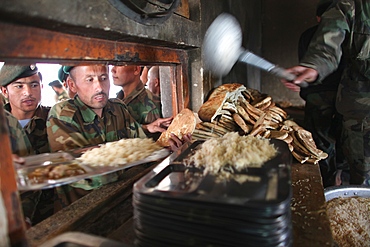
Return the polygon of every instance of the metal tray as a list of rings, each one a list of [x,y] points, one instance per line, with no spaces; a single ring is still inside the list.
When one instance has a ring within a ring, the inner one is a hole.
[[[346,197],[354,197],[356,196],[361,197],[370,198],[370,188],[369,186],[355,185],[350,185],[348,186],[333,186],[325,188],[324,193],[326,201],[329,201],[335,198],[341,197],[345,198]]]
[[[124,169],[143,164],[160,160],[169,155],[169,150],[165,149],[161,149],[152,153],[152,154],[144,159],[120,165],[121,166],[91,166],[83,164],[76,159],[79,155],[73,155],[67,152],[47,153],[25,157],[25,165],[16,164],[16,169],[18,189],[23,191],[28,190],[46,189],[72,183],[84,179],[99,175],[104,175]],[[36,181],[33,179],[29,178],[29,174],[40,168],[46,168],[61,165],[73,165],[71,164],[81,167],[85,172],[84,174],[60,178],[58,179],[46,179],[42,181]]]
[[[33,166],[40,166],[47,165],[64,162],[72,161],[74,158],[70,153],[64,152],[56,152],[54,153],[45,153],[36,155],[32,155],[24,157],[25,161],[24,165],[20,165],[16,163],[16,167],[18,168]]]
[[[261,178],[259,182],[248,181],[241,183],[232,180],[219,183],[216,181],[216,177],[209,174],[203,175],[200,170],[190,168],[184,165],[184,160],[192,155],[195,149],[200,147],[203,141],[196,141],[171,162],[165,160],[149,173],[134,184],[134,192],[143,195],[170,199],[190,201],[196,201],[204,203],[225,204],[239,206],[260,206],[267,205],[279,207],[280,203],[290,202],[291,192],[290,167],[292,158],[286,143],[279,140],[273,139],[269,141],[278,149],[278,155],[264,164],[262,168],[250,168],[239,175],[254,176]],[[192,178],[189,179],[189,172]]]

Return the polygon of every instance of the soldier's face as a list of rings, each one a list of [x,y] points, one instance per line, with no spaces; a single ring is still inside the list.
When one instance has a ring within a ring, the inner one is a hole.
[[[100,110],[106,106],[109,96],[110,83],[108,75],[108,66],[92,65],[94,66],[78,66],[72,69],[70,76],[68,77],[70,89],[78,95],[82,102],[83,102],[94,110]]]
[[[4,96],[8,98],[12,111],[13,115],[17,115],[17,112],[23,115],[25,113],[33,113],[41,102],[41,91],[42,87],[41,80],[38,74],[36,74],[29,77],[17,79],[17,80],[11,83],[6,87],[2,87],[2,91]]]
[[[136,81],[138,77],[140,74],[140,66],[132,65],[127,65],[123,66],[113,66],[111,71],[114,85],[119,86],[123,86],[128,85]]]

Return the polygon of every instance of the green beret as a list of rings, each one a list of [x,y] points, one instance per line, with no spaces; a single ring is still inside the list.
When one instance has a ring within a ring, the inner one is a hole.
[[[63,69],[64,73],[69,74],[71,69],[75,67],[76,66],[63,66]]]
[[[47,85],[52,86],[54,86],[60,88],[62,88],[63,87],[60,81],[59,80],[55,80],[51,82]]]
[[[12,65],[4,64],[0,71],[0,84],[5,87],[14,81],[21,78],[29,77],[37,73],[38,73],[38,68],[34,64],[26,66],[16,65]]]
[[[61,82],[65,81],[68,75],[68,73],[67,75],[64,71],[64,66],[61,66],[59,70],[58,71],[58,78],[60,82]]]

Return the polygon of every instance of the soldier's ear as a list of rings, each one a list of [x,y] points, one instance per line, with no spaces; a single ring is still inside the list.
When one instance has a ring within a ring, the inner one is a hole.
[[[8,92],[6,87],[1,86],[1,93],[6,97],[4,98],[8,98]]]
[[[77,93],[76,84],[75,82],[70,75],[69,75],[66,80],[66,82],[68,86],[73,93]]]

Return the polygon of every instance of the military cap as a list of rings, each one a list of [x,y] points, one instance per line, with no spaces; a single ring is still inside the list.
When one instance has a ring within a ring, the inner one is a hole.
[[[60,81],[59,80],[55,80],[51,82],[47,85],[52,86],[54,86],[60,88],[62,88],[62,85]]]
[[[61,82],[65,81],[68,75],[68,73],[67,75],[64,71],[64,66],[61,66],[59,70],[58,71],[58,78],[60,82]]]
[[[0,82],[1,86],[5,86],[4,87],[8,85],[12,82],[18,79],[28,77],[38,73],[38,68],[34,64],[26,66],[20,65],[12,65],[4,64],[0,71]]]
[[[63,66],[63,69],[64,73],[69,74],[71,69],[75,67],[76,66]]]

